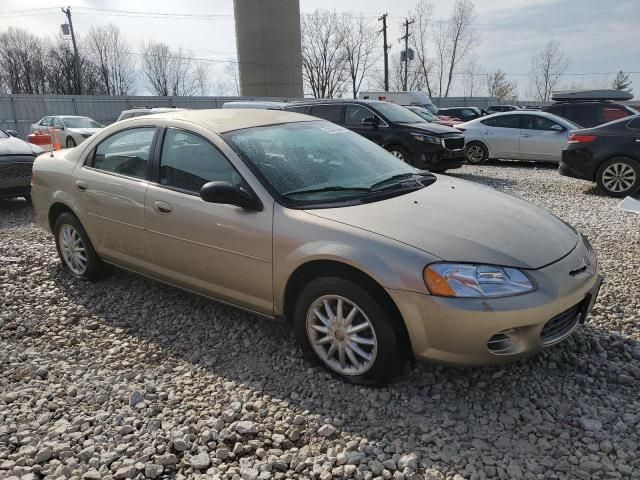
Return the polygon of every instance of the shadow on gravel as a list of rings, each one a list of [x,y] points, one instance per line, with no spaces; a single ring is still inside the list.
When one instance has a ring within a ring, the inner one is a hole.
[[[58,267],[52,273],[63,294],[74,304],[84,306],[87,316],[96,315],[103,324],[123,328],[131,343],[151,343],[161,348],[161,354],[149,356],[148,363],[158,367],[179,358],[207,371],[213,377],[243,384],[253,390],[287,402],[292,406],[342,423],[342,431],[364,437],[389,453],[419,450],[436,465],[465,465],[470,459],[481,460],[490,470],[496,461],[514,462],[533,471],[573,472],[576,467],[566,460],[577,451],[587,455],[606,440],[621,452],[631,449],[619,437],[634,426],[626,421],[636,416],[638,407],[637,390],[627,367],[637,368],[639,356],[634,359],[628,352],[640,352],[638,342],[587,326],[579,328],[574,336],[562,344],[527,360],[496,368],[460,369],[421,363],[412,366],[391,386],[379,389],[358,387],[337,380],[320,368],[303,360],[290,329],[282,323],[268,320],[117,270],[101,282],[90,284],[74,281]],[[143,358],[131,358],[132,370]]]

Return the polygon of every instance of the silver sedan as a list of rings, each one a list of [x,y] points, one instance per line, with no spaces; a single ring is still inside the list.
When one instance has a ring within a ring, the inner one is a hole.
[[[31,125],[31,132],[49,133],[50,129],[53,128],[58,142],[62,147],[72,148],[81,143],[95,133],[101,130],[104,126],[89,117],[79,116],[63,115],[61,116],[50,116],[44,117],[36,123]]]
[[[464,132],[466,147],[467,159],[469,163],[478,164],[485,162],[489,159],[500,158],[535,161],[556,162],[560,161],[562,150],[567,146],[569,131],[581,128],[580,126],[564,118],[544,112],[528,112],[520,111],[505,112],[479,118],[456,126]]]

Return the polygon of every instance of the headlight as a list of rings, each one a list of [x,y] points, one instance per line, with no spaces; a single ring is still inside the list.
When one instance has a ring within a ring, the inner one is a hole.
[[[416,132],[412,132],[411,135],[418,141],[428,143],[437,144],[441,144],[443,140],[439,137],[428,135],[422,133]]]
[[[429,265],[424,269],[423,276],[426,285],[432,295],[451,297],[478,298],[486,298],[510,296],[533,291],[535,287],[531,279],[523,272],[514,268],[472,264],[434,263]]]
[[[36,145],[31,144],[31,146],[33,154],[37,156],[45,152],[45,150],[40,147]]]

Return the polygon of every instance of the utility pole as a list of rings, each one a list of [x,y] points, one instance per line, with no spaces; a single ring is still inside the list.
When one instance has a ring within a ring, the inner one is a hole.
[[[67,16],[74,52],[74,74],[76,82],[76,88],[77,94],[82,95],[82,89],[79,58],[77,46],[73,27],[71,15],[71,7],[67,7],[67,9],[61,8],[62,12]]]
[[[409,21],[407,18],[404,23],[405,31],[405,35],[399,39],[405,41],[404,59],[405,67],[403,87],[406,92],[408,88],[408,65],[409,55],[408,42],[410,34],[409,31],[409,25],[415,22],[413,20]]]
[[[389,91],[388,63],[388,50],[391,46],[387,42],[387,24],[386,22],[388,13],[386,13],[379,17],[378,21],[382,21],[383,25],[381,32],[383,33],[383,37],[384,63],[384,90]]]

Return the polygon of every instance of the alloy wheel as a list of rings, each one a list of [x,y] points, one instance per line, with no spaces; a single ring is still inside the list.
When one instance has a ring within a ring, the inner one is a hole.
[[[60,227],[58,235],[59,245],[62,256],[67,267],[76,275],[82,275],[86,272],[87,266],[87,259],[85,246],[77,230],[71,225],[65,224]]]
[[[378,351],[378,344],[373,325],[361,308],[347,298],[337,295],[325,295],[314,301],[309,308],[306,319],[307,334],[312,347],[319,358],[331,369],[342,375],[361,375],[370,369],[376,359]]]
[[[391,150],[390,153],[394,156],[400,160],[405,161],[404,156],[401,151],[395,150]]]
[[[602,184],[610,191],[616,193],[620,193],[624,192],[632,187],[636,180],[636,174],[633,168],[628,164],[620,162],[616,162],[606,167],[602,173]]]
[[[471,145],[467,150],[467,159],[473,163],[478,163],[482,161],[484,157],[484,151],[482,147],[478,145]]]

